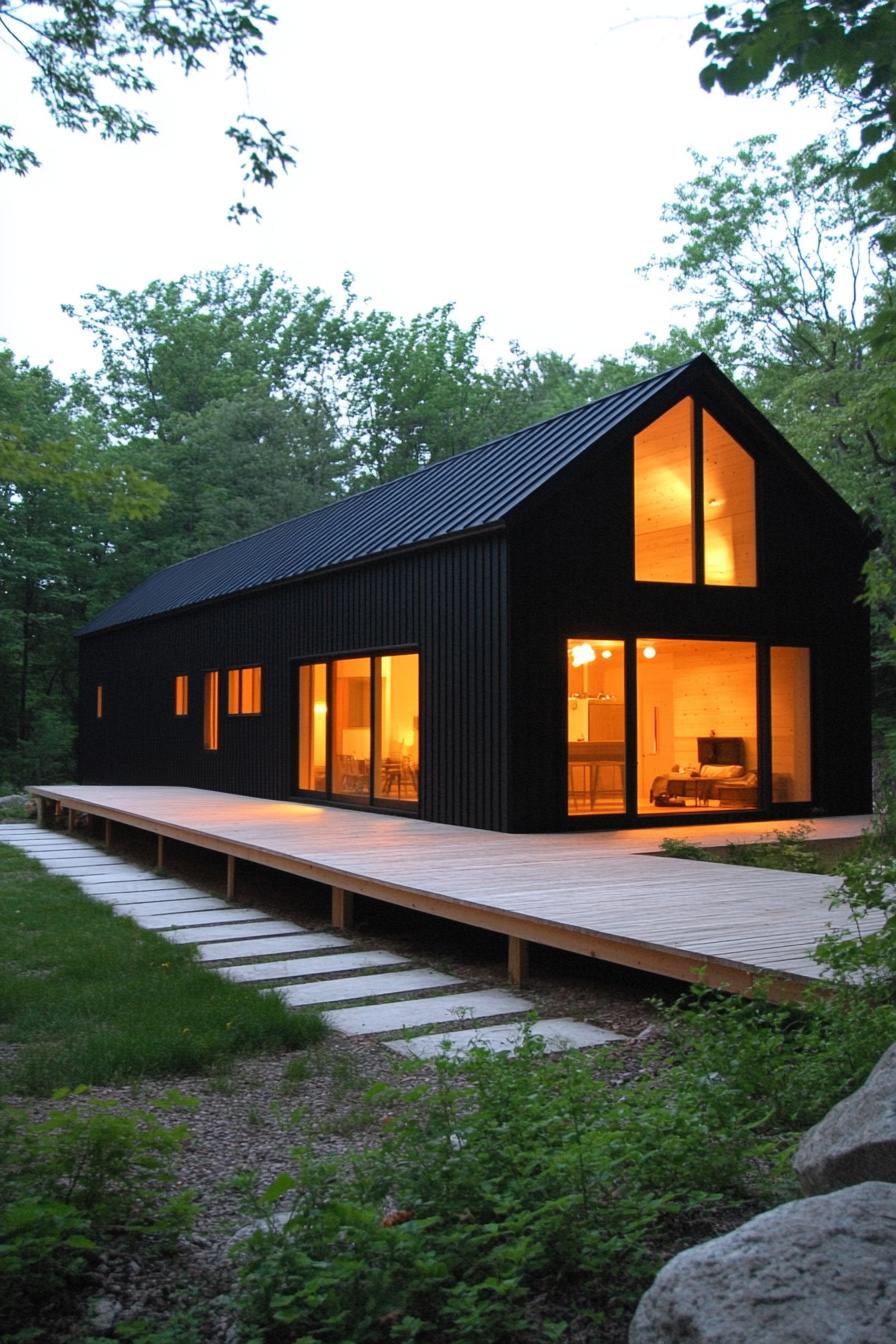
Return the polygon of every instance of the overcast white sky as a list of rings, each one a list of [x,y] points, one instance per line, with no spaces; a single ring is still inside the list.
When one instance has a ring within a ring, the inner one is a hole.
[[[661,244],[661,205],[692,172],[688,146],[714,158],[753,133],[776,132],[786,150],[796,150],[827,126],[822,113],[808,106],[703,93],[698,86],[701,53],[687,44],[701,7],[686,0],[551,0],[270,0],[280,19],[253,67],[248,90],[216,64],[186,81],[160,68],[161,92],[142,103],[160,134],[140,146],[117,146],[55,130],[29,89],[29,72],[8,49],[0,48],[0,121],[11,122],[44,162],[27,179],[0,176],[0,333],[17,357],[52,365],[60,378],[98,363],[88,338],[59,308],[100,285],[126,290],[230,264],[265,264],[307,286],[335,293],[345,270],[354,272],[357,292],[403,317],[452,300],[463,322],[482,314],[497,354],[514,338],[529,350],[554,349],[583,363],[617,353],[649,331],[662,335],[672,318],[672,299],[661,282],[634,273]],[[297,166],[274,189],[259,196],[262,223],[227,224],[227,206],[239,193],[239,163],[222,130],[245,110],[263,114],[298,147]]]

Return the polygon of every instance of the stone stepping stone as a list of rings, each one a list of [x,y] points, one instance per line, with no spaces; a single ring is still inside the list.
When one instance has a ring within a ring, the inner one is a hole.
[[[336,934],[320,933],[305,933],[292,936],[257,937],[234,939],[230,941],[201,944],[197,947],[199,959],[204,962],[209,962],[288,953],[299,953],[339,947],[344,948],[351,946],[348,940]],[[232,934],[236,931],[232,928],[228,931]]]
[[[305,1006],[443,987],[462,983],[458,978],[428,969],[421,969],[384,974],[360,975],[308,984],[288,985],[269,992],[280,993],[289,1006]]]
[[[411,1027],[452,1021],[458,1026],[465,1021],[494,1016],[527,1013],[535,1008],[531,1003],[508,991],[478,991],[350,1008],[331,1010],[324,1015],[327,1023],[337,1031],[348,1036],[398,1031]]]
[[[115,866],[114,865],[86,876],[83,883],[100,887],[129,882],[142,884],[150,882],[159,883],[176,883],[181,881],[175,877],[162,877],[151,872],[127,865]]]
[[[29,842],[19,844],[15,846],[30,856],[38,858],[49,857],[65,857],[78,858],[83,856],[85,851],[91,854],[96,854],[100,852],[83,845],[81,842],[60,841],[46,844],[40,844]]]
[[[160,930],[167,929],[175,930],[197,928],[202,932],[202,926],[222,927],[230,924],[249,923],[263,923],[267,926],[272,922],[261,912],[246,908],[218,906],[205,910],[188,911],[184,910],[158,913],[138,912],[131,916],[141,927]],[[116,906],[116,912],[121,914],[121,908]]]
[[[113,898],[131,895],[138,896],[142,893],[152,894],[186,889],[183,884],[175,879],[147,879],[141,882],[127,881],[102,882],[91,879],[81,879],[78,884],[89,894],[102,899],[107,896]]]
[[[238,965],[221,968],[220,973],[235,981],[251,983],[277,979],[288,979],[368,968],[378,966],[404,964],[408,958],[383,951],[360,951],[332,955],[316,956]]]
[[[229,922],[223,921],[200,927],[170,928],[170,920],[161,924],[165,937],[173,942],[199,944],[239,938],[247,940],[269,936],[299,934],[305,932],[292,922],[269,919],[257,912],[243,912],[240,921]]]
[[[185,885],[178,887],[167,887],[160,890],[156,889],[142,890],[120,894],[116,892],[88,892],[91,898],[118,908],[122,906],[147,906],[164,902],[169,902],[175,905],[183,901],[218,900],[206,893]],[[224,908],[229,908],[225,902],[221,902]],[[198,908],[187,905],[181,908]]]
[[[486,1048],[497,1053],[516,1053],[524,1038],[524,1024],[509,1023],[453,1032],[436,1032],[429,1035],[383,1042],[388,1048],[405,1057],[427,1060],[447,1055],[453,1058],[465,1058],[475,1048]],[[611,1042],[630,1039],[623,1035],[569,1019],[549,1019],[534,1023],[528,1029],[531,1035],[544,1041],[548,1053],[605,1045]]]
[[[170,913],[177,914],[187,912],[228,910],[227,903],[216,898],[198,896],[193,898],[189,897],[162,901],[151,900],[133,903],[115,904],[115,913],[134,917],[141,915],[164,915]]]

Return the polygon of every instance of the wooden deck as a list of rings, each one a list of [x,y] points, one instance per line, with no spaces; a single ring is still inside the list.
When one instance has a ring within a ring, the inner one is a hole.
[[[332,922],[342,928],[351,922],[351,894],[363,895],[508,935],[510,979],[524,979],[528,943],[544,945],[687,981],[701,968],[708,983],[748,993],[757,976],[774,976],[775,997],[792,997],[820,977],[808,951],[836,915],[828,911],[825,899],[833,884],[832,878],[654,857],[666,833],[712,845],[770,834],[769,822],[596,833],[510,835],[348,810],[267,800],[179,787],[87,786],[64,785],[31,788],[43,815],[49,802],[67,813],[69,826],[78,812],[106,819],[106,843],[116,822],[156,834],[160,867],[167,837],[226,855],[229,895],[234,893],[237,860],[247,860],[316,881],[332,888]],[[816,839],[841,839],[858,835],[870,822],[868,816],[817,820],[813,828]]]

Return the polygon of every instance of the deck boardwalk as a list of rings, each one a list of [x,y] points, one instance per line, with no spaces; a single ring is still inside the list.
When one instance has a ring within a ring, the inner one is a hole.
[[[348,922],[352,892],[508,935],[512,978],[520,980],[525,972],[525,947],[530,943],[549,946],[689,981],[700,968],[708,983],[748,992],[757,976],[774,976],[776,996],[792,997],[820,976],[809,950],[836,915],[826,908],[831,878],[727,865],[696,864],[656,855],[666,833],[711,844],[769,834],[768,822],[595,833],[511,835],[342,809],[267,800],[179,787],[62,785],[32,788],[41,806],[54,802],[71,816],[86,813],[113,822],[143,829],[163,839],[183,841],[226,855],[232,895],[235,860],[246,860],[315,880],[332,888],[335,925]],[[816,838],[835,839],[859,835],[869,817],[819,819],[815,824]]]

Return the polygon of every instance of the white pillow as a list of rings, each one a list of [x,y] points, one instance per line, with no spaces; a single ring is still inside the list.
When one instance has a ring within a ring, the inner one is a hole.
[[[740,776],[744,773],[743,766],[739,765],[718,765],[704,764],[701,768],[701,776],[705,778],[726,779],[732,779]]]

